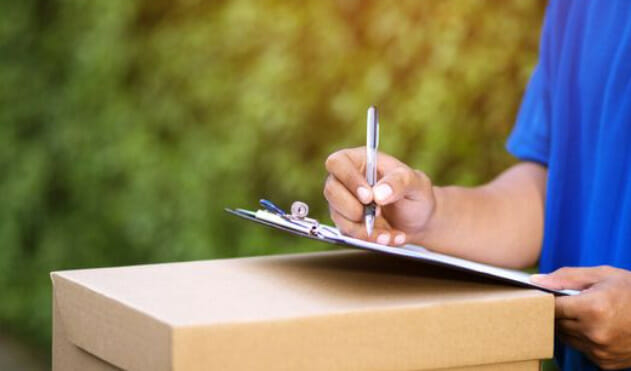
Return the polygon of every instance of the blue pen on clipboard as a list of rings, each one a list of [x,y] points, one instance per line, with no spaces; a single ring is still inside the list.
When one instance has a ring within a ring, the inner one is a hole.
[[[367,132],[366,155],[366,179],[369,185],[373,187],[377,180],[377,151],[379,136],[379,127],[378,112],[375,106],[370,106],[367,112]],[[365,206],[364,211],[364,219],[368,236],[371,236],[373,231],[376,212],[376,205],[373,201],[371,204]]]
[[[268,211],[283,217],[284,217],[288,214],[285,211],[271,201],[264,199],[260,199],[258,203]]]

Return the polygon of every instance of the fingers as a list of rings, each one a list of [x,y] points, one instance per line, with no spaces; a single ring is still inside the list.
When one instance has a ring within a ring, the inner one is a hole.
[[[363,206],[351,192],[338,180],[333,176],[329,176],[326,181],[323,193],[329,204],[331,209],[342,215],[347,220],[358,223],[363,220]]]
[[[364,174],[366,157],[366,151],[365,147],[357,147],[359,148],[346,149],[335,152],[328,157],[325,163],[327,171],[336,178],[353,194],[365,205],[373,201],[372,188],[368,185]],[[393,170],[400,167],[407,168],[402,162],[391,156],[382,153],[378,153],[377,170],[378,174],[387,175]]]
[[[555,321],[555,331],[566,334],[576,337],[583,337],[584,330],[582,325],[579,321],[572,319],[559,319]]]
[[[620,357],[606,348],[598,345],[582,336],[576,336],[571,334],[559,332],[558,337],[561,341],[584,354],[596,364],[601,369],[613,370],[616,369],[621,369],[629,365],[627,357]]]
[[[378,206],[390,205],[386,214],[379,206],[377,210],[377,220],[384,220],[385,215],[399,227],[409,232],[415,230],[415,222],[420,219],[417,214],[418,209],[407,201],[420,201],[426,199],[432,201],[433,194],[431,183],[423,173],[411,169],[393,157],[379,153],[378,172],[382,177],[376,186],[371,188],[367,183],[363,170],[365,167],[366,151],[365,147],[337,151],[328,157],[325,164],[329,175],[325,185],[324,194],[330,205],[332,219],[343,233],[353,237],[389,245],[404,245],[407,241],[407,235],[400,230],[392,230],[391,225],[387,225],[381,229],[376,224],[373,236],[368,236],[365,231],[363,210],[364,206],[375,200]],[[404,198],[406,202],[389,205]]]
[[[561,268],[549,274],[537,274],[531,276],[531,281],[541,286],[555,290],[568,289],[583,290],[600,281],[603,280],[612,273],[613,268],[606,266],[599,266],[601,267],[583,268],[577,268],[567,267]]]
[[[369,241],[376,242],[378,236],[385,232],[379,228],[375,226],[374,230],[371,236],[368,236],[365,225],[361,222],[355,222],[351,220],[347,219],[339,212],[331,208],[330,213],[331,218],[339,230],[345,235],[355,238]]]
[[[332,176],[339,180],[340,183],[359,200],[365,204],[372,202],[372,195],[371,188],[365,179],[365,175],[361,174],[362,162],[357,162],[356,155],[351,156],[354,150],[341,150],[330,155],[325,162],[326,169]]]
[[[393,169],[400,166],[405,166],[402,162],[395,158],[385,153],[380,152],[378,153],[377,170],[378,174],[385,174],[389,172]],[[355,163],[360,171],[363,171],[366,159],[366,147],[363,146],[354,148],[341,150],[333,154],[334,155],[337,153],[341,154],[345,154],[353,163]]]
[[[425,191],[432,186],[429,181],[422,173],[413,170],[406,166],[400,166],[387,173],[379,181],[373,189],[374,198],[376,203],[383,206],[396,202],[404,198],[412,200],[423,200]]]
[[[375,231],[372,235],[376,235],[376,242],[383,245],[400,246],[406,243],[407,238],[406,234],[400,231],[393,229],[388,223],[385,218],[381,217],[377,217],[375,221]]]
[[[406,233],[391,229],[384,218],[378,217],[375,221],[374,231],[371,236],[368,236],[364,222],[355,222],[346,218],[340,213],[332,208],[330,214],[331,218],[339,230],[345,235],[355,238],[378,243],[383,245],[398,246],[403,245],[407,239]]]
[[[566,334],[558,334],[559,339],[564,343],[569,345],[574,348],[584,353],[585,353],[590,350],[590,344],[586,341],[578,337]]]
[[[606,301],[599,296],[598,290],[586,290],[577,295],[555,297],[555,320],[565,319],[576,320],[582,323],[587,323],[596,319],[603,312],[608,310]]]
[[[555,332],[562,341],[582,352],[602,369],[618,369],[629,365],[627,354],[618,352],[620,341],[618,326],[613,325],[607,319],[611,314],[611,305],[602,294],[603,285],[597,283],[577,296],[560,298],[556,298],[556,311]]]
[[[334,176],[329,176],[325,185],[324,194],[330,205],[332,219],[341,231],[350,236],[379,243],[385,245],[403,245],[406,241],[406,236],[404,232],[391,231],[390,227],[382,216],[380,208],[377,209],[377,217],[375,221],[374,230],[372,236],[367,236],[364,220],[364,207]]]
[[[555,299],[555,319],[560,319],[575,320],[579,318],[580,312],[580,302],[577,303],[577,297],[568,296],[566,297],[559,297]]]
[[[596,288],[599,286],[594,286],[594,289],[587,290],[577,295],[559,297],[555,298],[555,319],[560,320],[566,319],[578,321],[587,328],[595,323],[599,323],[608,317],[612,309],[611,305],[608,301]]]
[[[555,320],[555,331],[557,334],[578,339],[591,346],[599,345],[592,340],[588,334],[589,330],[585,324],[580,321],[567,319]]]

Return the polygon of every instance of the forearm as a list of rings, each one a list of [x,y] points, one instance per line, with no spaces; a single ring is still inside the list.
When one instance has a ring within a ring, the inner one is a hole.
[[[476,188],[454,187],[435,187],[436,208],[427,226],[412,238],[412,242],[422,245],[432,250],[481,262],[508,267],[521,268],[533,265],[539,257],[543,232],[545,187],[547,172],[545,168],[533,163],[521,163],[510,168],[488,184]]]

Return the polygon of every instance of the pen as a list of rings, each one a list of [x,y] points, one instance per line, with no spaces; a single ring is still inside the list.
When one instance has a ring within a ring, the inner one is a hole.
[[[371,187],[375,186],[377,175],[377,152],[379,131],[378,114],[376,107],[370,106],[367,112],[367,132],[366,155],[366,180]],[[364,219],[368,236],[371,236],[373,231],[376,212],[376,205],[374,201],[364,207]]]
[[[259,201],[260,205],[264,207],[266,210],[270,212],[284,217],[287,213],[282,209],[272,202],[268,200],[264,199],[260,199]]]

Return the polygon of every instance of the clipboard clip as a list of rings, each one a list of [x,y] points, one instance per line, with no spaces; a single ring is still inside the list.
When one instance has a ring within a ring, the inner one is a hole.
[[[320,238],[331,237],[331,234],[336,237],[342,236],[337,230],[321,224],[315,219],[308,217],[309,210],[309,206],[305,203],[301,201],[294,201],[291,206],[290,213],[285,212],[284,210],[269,200],[264,199],[260,199],[259,203],[265,210],[278,216],[291,223],[299,226],[299,227],[308,229],[308,233],[313,236]],[[326,235],[323,231],[327,231]]]

